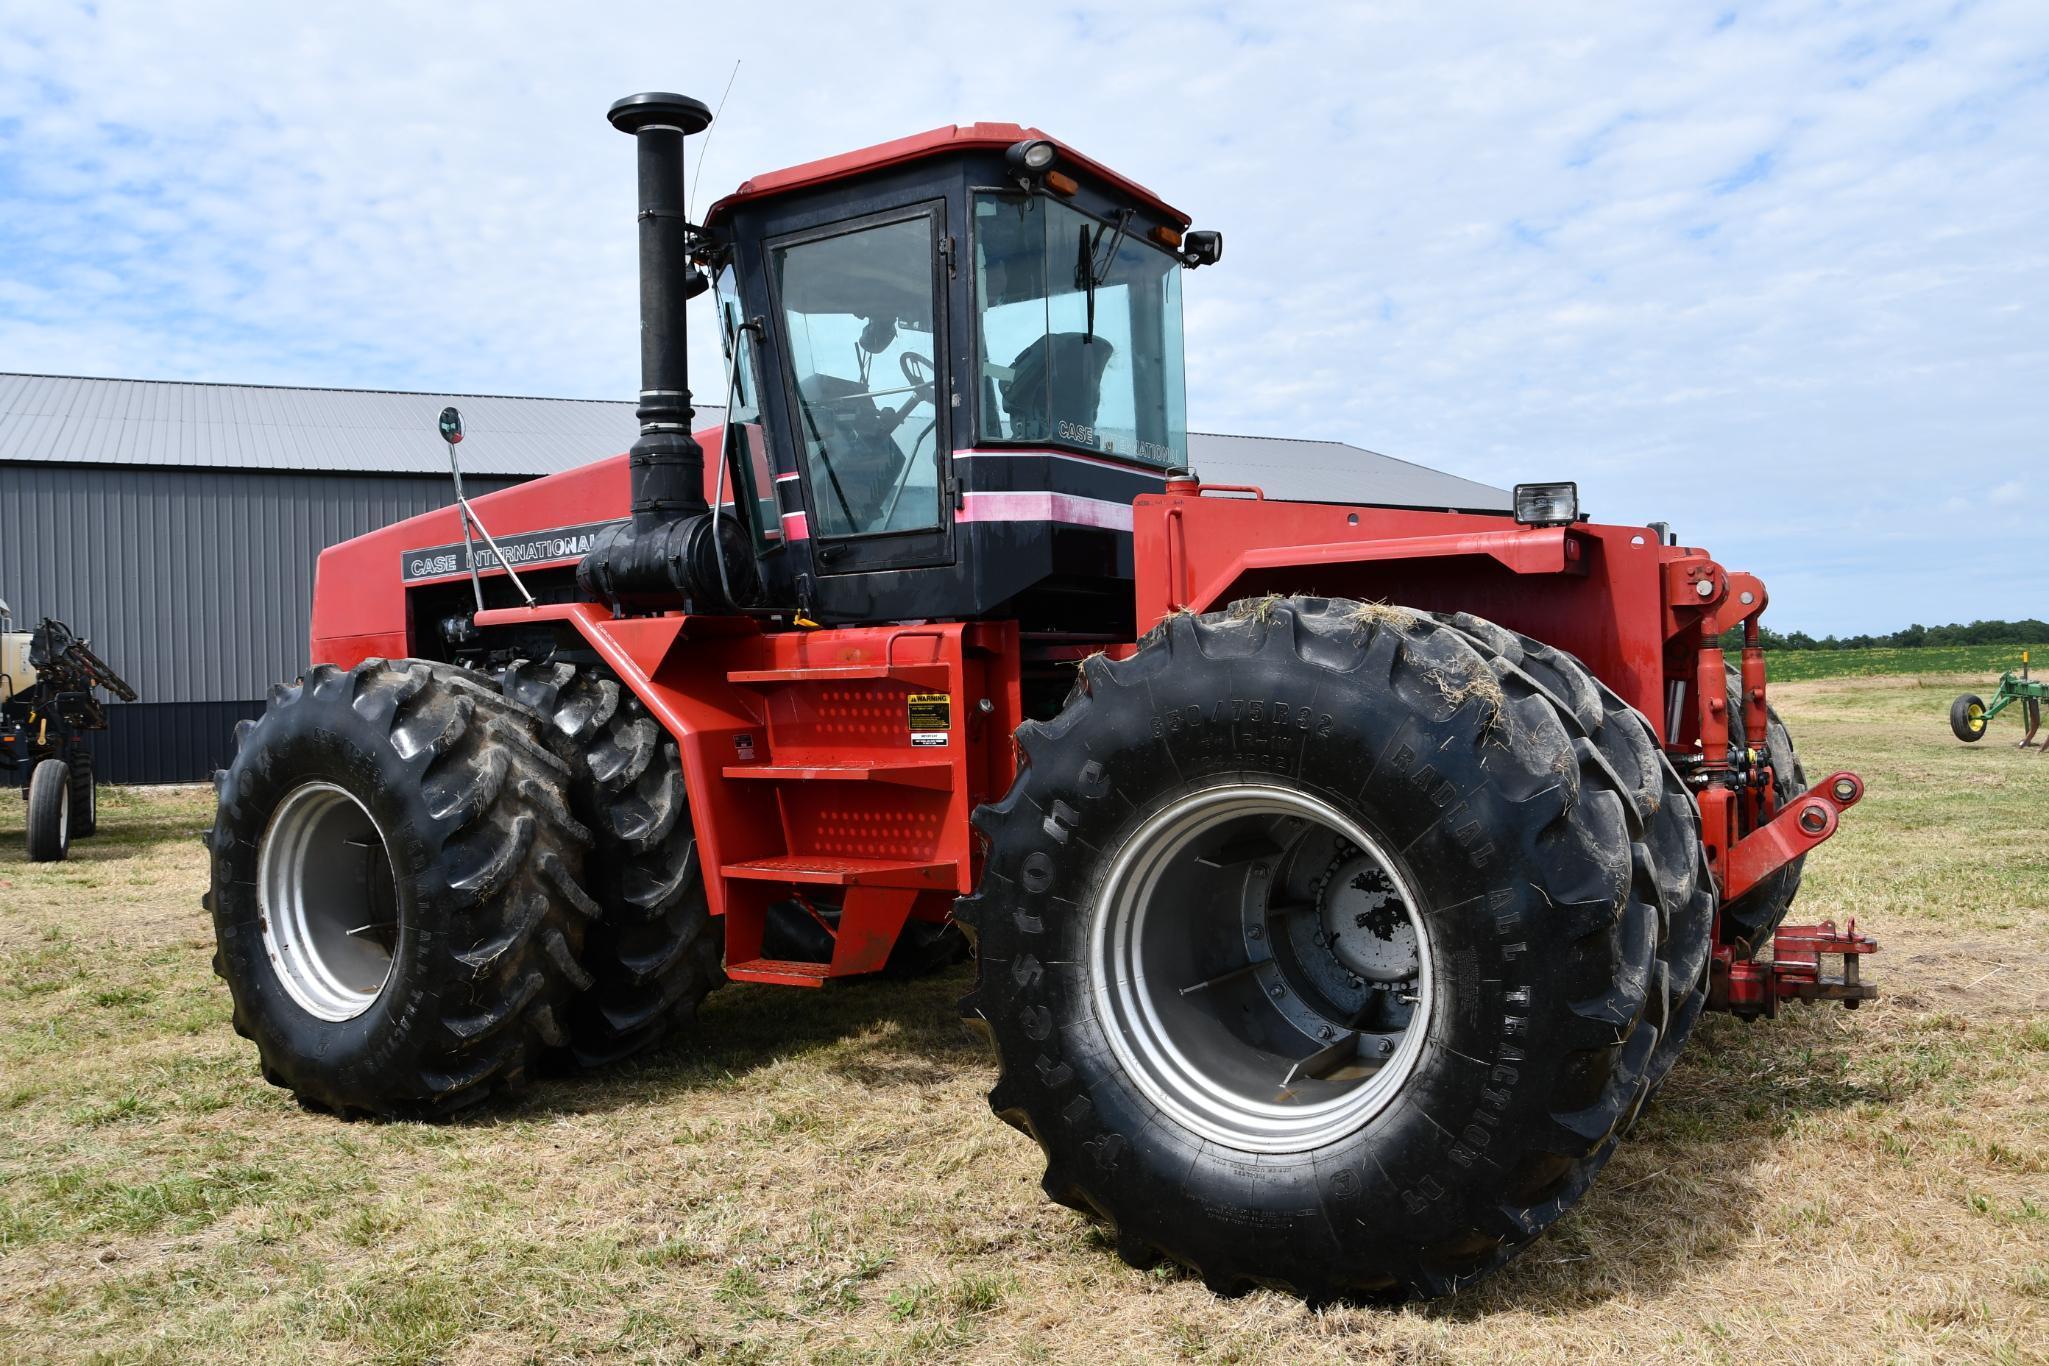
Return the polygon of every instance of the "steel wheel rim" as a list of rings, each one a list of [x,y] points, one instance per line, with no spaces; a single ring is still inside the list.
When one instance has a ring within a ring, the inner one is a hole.
[[[1102,885],[1089,956],[1093,995],[1113,1052],[1144,1096],[1187,1130],[1239,1150],[1277,1153],[1311,1151],[1355,1132],[1394,1101],[1425,1050],[1435,979],[1421,901],[1387,850],[1355,822],[1314,796],[1260,783],[1232,783],[1185,794],[1146,819],[1118,849]],[[1325,961],[1301,949],[1303,917],[1323,931],[1346,924],[1350,905],[1369,905],[1381,928],[1367,932],[1383,962],[1334,934]],[[1370,1030],[1357,1032],[1357,1052],[1332,1061],[1360,1017],[1344,1014],[1363,997],[1356,985],[1330,986],[1334,970],[1367,981],[1366,991],[1387,994]],[[1304,852],[1315,863],[1313,840],[1336,840],[1338,852],[1307,906],[1300,899]],[[1238,857],[1264,837],[1274,853]],[[1386,889],[1355,894],[1367,902],[1335,882]],[[1407,1012],[1397,1033],[1386,1028]]]
[[[398,925],[396,886],[383,833],[360,801],[335,783],[314,780],[291,790],[273,813],[258,850],[257,888],[263,944],[278,978],[295,1003],[314,1017],[336,1023],[359,1017],[374,1004],[391,977]]]
[[[68,845],[70,828],[71,791],[68,778],[67,785],[62,795],[62,800],[59,804],[59,818],[58,847],[62,848]]]

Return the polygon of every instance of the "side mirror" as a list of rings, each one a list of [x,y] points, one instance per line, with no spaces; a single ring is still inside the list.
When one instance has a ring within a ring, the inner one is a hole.
[[[462,419],[458,409],[449,405],[441,411],[438,421],[439,434],[448,445],[453,446],[463,441],[463,432]]]
[[[1210,230],[1187,231],[1182,240],[1182,259],[1189,268],[1212,265],[1220,261],[1223,248],[1222,232]]]

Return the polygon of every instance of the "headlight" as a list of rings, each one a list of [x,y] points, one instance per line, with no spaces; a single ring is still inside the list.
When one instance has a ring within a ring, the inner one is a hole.
[[[1578,519],[1577,487],[1575,482],[1516,484],[1513,493],[1514,518],[1519,523],[1531,526],[1553,526],[1568,525]]]
[[[1011,145],[1006,151],[1006,162],[1013,173],[1024,175],[1035,175],[1046,170],[1052,164],[1055,154],[1055,147],[1050,141],[1035,139],[1026,139]]]

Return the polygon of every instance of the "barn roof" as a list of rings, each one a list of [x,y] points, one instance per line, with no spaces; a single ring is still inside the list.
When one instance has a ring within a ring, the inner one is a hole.
[[[464,472],[486,477],[539,477],[626,450],[638,432],[632,402],[93,378],[0,372],[0,462],[380,474],[443,474],[449,466],[434,421],[441,407],[452,402],[462,409],[466,434],[462,452]],[[1273,498],[1389,503],[1431,507],[1507,508],[1510,495],[1500,489],[1341,442],[1191,432],[1190,461],[1207,482],[1258,484]],[[715,406],[699,406],[699,424],[715,423],[721,414]]]

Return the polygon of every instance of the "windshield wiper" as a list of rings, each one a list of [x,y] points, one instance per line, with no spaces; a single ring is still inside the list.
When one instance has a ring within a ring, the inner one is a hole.
[[[1088,223],[1079,226],[1076,272],[1076,287],[1085,290],[1086,322],[1084,336],[1084,344],[1093,342],[1096,286],[1106,282],[1135,211],[1128,208],[1118,211],[1107,253],[1101,251],[1102,238],[1111,230],[1111,224],[1097,224],[1092,235]]]

